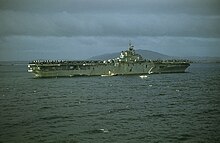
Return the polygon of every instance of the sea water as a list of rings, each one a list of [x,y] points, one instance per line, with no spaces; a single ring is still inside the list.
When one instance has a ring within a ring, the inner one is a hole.
[[[27,72],[27,67],[26,63],[15,63],[2,62],[0,68],[0,143],[30,143],[34,142],[49,143],[132,143],[159,142],[220,142],[220,64],[191,64],[186,73],[168,74],[152,74],[143,79],[138,76],[123,76],[103,77],[99,76],[89,77],[55,78],[47,78],[37,79],[31,74]]]

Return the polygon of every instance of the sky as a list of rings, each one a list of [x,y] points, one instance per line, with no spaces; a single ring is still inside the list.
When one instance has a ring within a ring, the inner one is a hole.
[[[136,49],[149,50],[172,56],[184,57],[193,56],[220,57],[220,0],[0,0],[0,61],[23,61],[41,59],[54,59],[77,60],[86,59],[90,57],[107,53],[119,52],[127,49],[129,40],[131,40]]]

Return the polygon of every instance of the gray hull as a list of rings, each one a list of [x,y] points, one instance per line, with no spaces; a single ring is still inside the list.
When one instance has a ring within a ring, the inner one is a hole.
[[[174,63],[176,62],[167,62],[163,63],[154,63],[155,67],[151,70],[151,73],[157,74],[164,73],[182,73],[186,71],[186,69],[191,65],[188,63],[181,62],[183,63],[178,62]]]
[[[93,64],[94,65],[86,64],[80,64],[82,65],[73,64],[29,64],[29,68],[31,68],[32,69],[28,71],[31,72],[37,77],[64,77],[83,76],[105,76],[126,75],[133,75],[137,74],[138,75],[168,73],[180,73],[185,72],[185,71],[189,65],[189,63],[176,63],[168,62],[164,63],[152,62],[142,61],[144,62],[128,63],[123,62],[119,63]]]
[[[153,67],[153,64],[149,62],[128,63],[127,63],[121,62],[123,63],[114,63],[98,64],[90,65],[86,64],[82,65],[78,65],[74,64],[75,65],[67,64],[69,65],[63,64],[30,64],[28,65],[32,69],[28,71],[31,72],[37,77],[64,77],[83,76],[105,76],[124,75],[144,74],[149,74],[150,69]]]

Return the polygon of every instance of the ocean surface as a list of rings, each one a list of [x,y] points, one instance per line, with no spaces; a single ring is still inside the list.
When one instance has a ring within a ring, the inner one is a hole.
[[[33,78],[33,74],[27,73],[27,65],[24,63],[15,63],[1,62],[0,71],[0,143],[86,143],[122,143],[171,142],[176,143],[180,142],[187,143],[195,142],[193,143],[220,142],[220,64],[193,64],[187,69],[187,73],[171,74],[156,74],[148,75],[147,79],[142,79],[138,76],[90,77],[54,78],[39,79]]]

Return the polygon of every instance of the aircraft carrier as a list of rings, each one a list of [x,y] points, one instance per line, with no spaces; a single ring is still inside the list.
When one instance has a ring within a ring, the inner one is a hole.
[[[120,53],[119,57],[112,59],[102,61],[100,60],[96,60],[70,61],[58,60],[54,61],[48,60],[44,61],[38,60],[33,61],[28,64],[28,72],[33,73],[37,77],[63,77],[86,76],[105,76],[128,75],[145,75],[149,74],[170,73],[177,73],[184,72],[190,66],[190,62],[186,60],[151,60],[143,59],[141,55],[136,53],[133,46],[130,42],[129,45],[128,50],[124,51]]]

